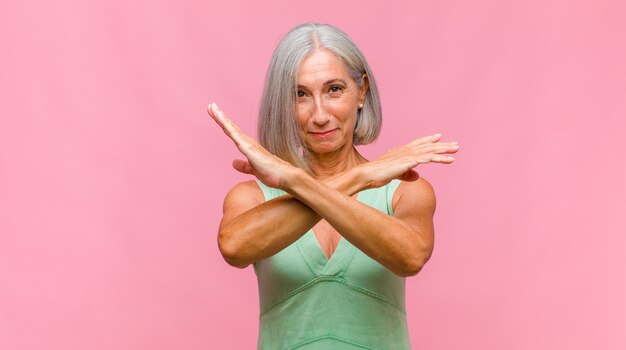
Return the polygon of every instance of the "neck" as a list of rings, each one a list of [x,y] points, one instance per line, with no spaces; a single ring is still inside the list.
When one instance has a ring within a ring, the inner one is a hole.
[[[309,161],[310,167],[315,178],[322,180],[346,171],[349,169],[367,161],[364,157],[360,155],[353,145],[348,145],[350,146],[331,153],[318,154],[312,153],[309,154]]]

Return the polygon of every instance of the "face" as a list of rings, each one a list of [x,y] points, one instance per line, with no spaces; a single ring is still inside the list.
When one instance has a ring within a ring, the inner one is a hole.
[[[333,152],[346,147],[352,147],[353,134],[359,105],[364,102],[368,84],[365,76],[361,87],[359,87],[349,74],[346,65],[333,53],[327,50],[318,50],[304,59],[299,68],[299,73],[297,83],[297,91],[296,114],[300,129],[301,136],[310,152],[317,153],[324,153]]]

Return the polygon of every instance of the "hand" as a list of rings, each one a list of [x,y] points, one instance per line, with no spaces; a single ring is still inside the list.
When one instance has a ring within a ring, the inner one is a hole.
[[[237,159],[233,161],[233,168],[240,172],[253,175],[267,186],[282,189],[285,184],[285,180],[290,173],[298,168],[272,154],[264,148],[255,140],[242,132],[219,108],[215,103],[211,103],[208,107],[208,113],[234,143],[247,160]]]
[[[458,143],[454,142],[446,143],[438,142],[441,138],[441,133],[429,136],[419,138],[404,146],[393,148],[374,161],[359,165],[366,178],[367,188],[375,188],[383,186],[388,183],[393,179],[398,179],[404,181],[415,181],[420,177],[414,169],[418,164],[433,163],[451,164],[455,159],[445,154],[456,153],[459,149]]]

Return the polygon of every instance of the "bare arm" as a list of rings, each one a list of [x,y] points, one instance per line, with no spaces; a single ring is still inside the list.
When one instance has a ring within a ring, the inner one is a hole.
[[[255,181],[249,181],[237,185],[228,193],[224,201],[224,213],[218,235],[218,245],[223,256],[228,263],[233,266],[243,268],[256,261],[273,255],[293,243],[322,219],[319,215],[301,202],[290,195],[285,195],[265,202],[261,191]],[[343,195],[350,196],[362,190],[354,180],[353,172],[347,172],[328,179],[323,184]]]
[[[354,200],[349,196],[366,188],[380,187],[395,178],[410,181],[418,180],[418,175],[411,169],[419,164],[432,162],[451,163],[454,159],[443,154],[458,151],[458,146],[453,143],[438,143],[441,134],[418,139],[404,146],[392,149],[374,162],[363,164],[322,183],[309,175],[272,155],[236,127],[215,105],[209,107],[209,113],[235,143],[249,161],[234,161],[233,166],[239,171],[252,174],[268,186],[282,189],[290,194],[265,203],[260,192],[254,183],[243,184],[234,188],[227,197],[219,236],[220,248],[226,260],[234,266],[243,267],[259,259],[273,255],[296,240],[322,218],[326,219],[337,231],[368,255],[397,274],[405,276],[417,273],[429,256],[432,249],[432,213],[434,209],[434,194],[425,181],[417,181],[414,186],[401,186],[396,215],[392,217]]]
[[[287,191],[326,220],[345,238],[367,255],[400,276],[409,276],[417,274],[429,258],[432,252],[434,235],[432,220],[435,208],[435,197],[431,186],[423,179],[413,182],[404,182],[397,191],[399,198],[396,205],[394,217],[389,215],[342,194],[328,186],[320,183],[302,171],[288,181]]]

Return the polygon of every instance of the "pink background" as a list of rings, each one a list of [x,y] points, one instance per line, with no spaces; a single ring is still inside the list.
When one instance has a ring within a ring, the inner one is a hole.
[[[622,1],[409,1],[366,4],[362,1],[266,2],[148,1],[3,1],[0,5],[0,349],[251,349],[256,345],[258,314],[256,280],[252,269],[238,270],[223,262],[215,243],[223,196],[234,183],[246,179],[229,168],[238,152],[206,115],[205,106],[215,100],[246,131],[254,135],[257,109],[266,68],[275,44],[288,29],[304,21],[330,22],[347,31],[363,50],[375,72],[382,93],[385,122],[379,142],[362,149],[369,158],[419,136],[442,131],[445,139],[459,141],[462,148],[453,166],[427,165],[417,169],[437,190],[436,247],[433,258],[419,275],[408,280],[408,319],[413,346],[422,349],[626,349],[626,260],[625,187],[626,44],[625,8]]]

